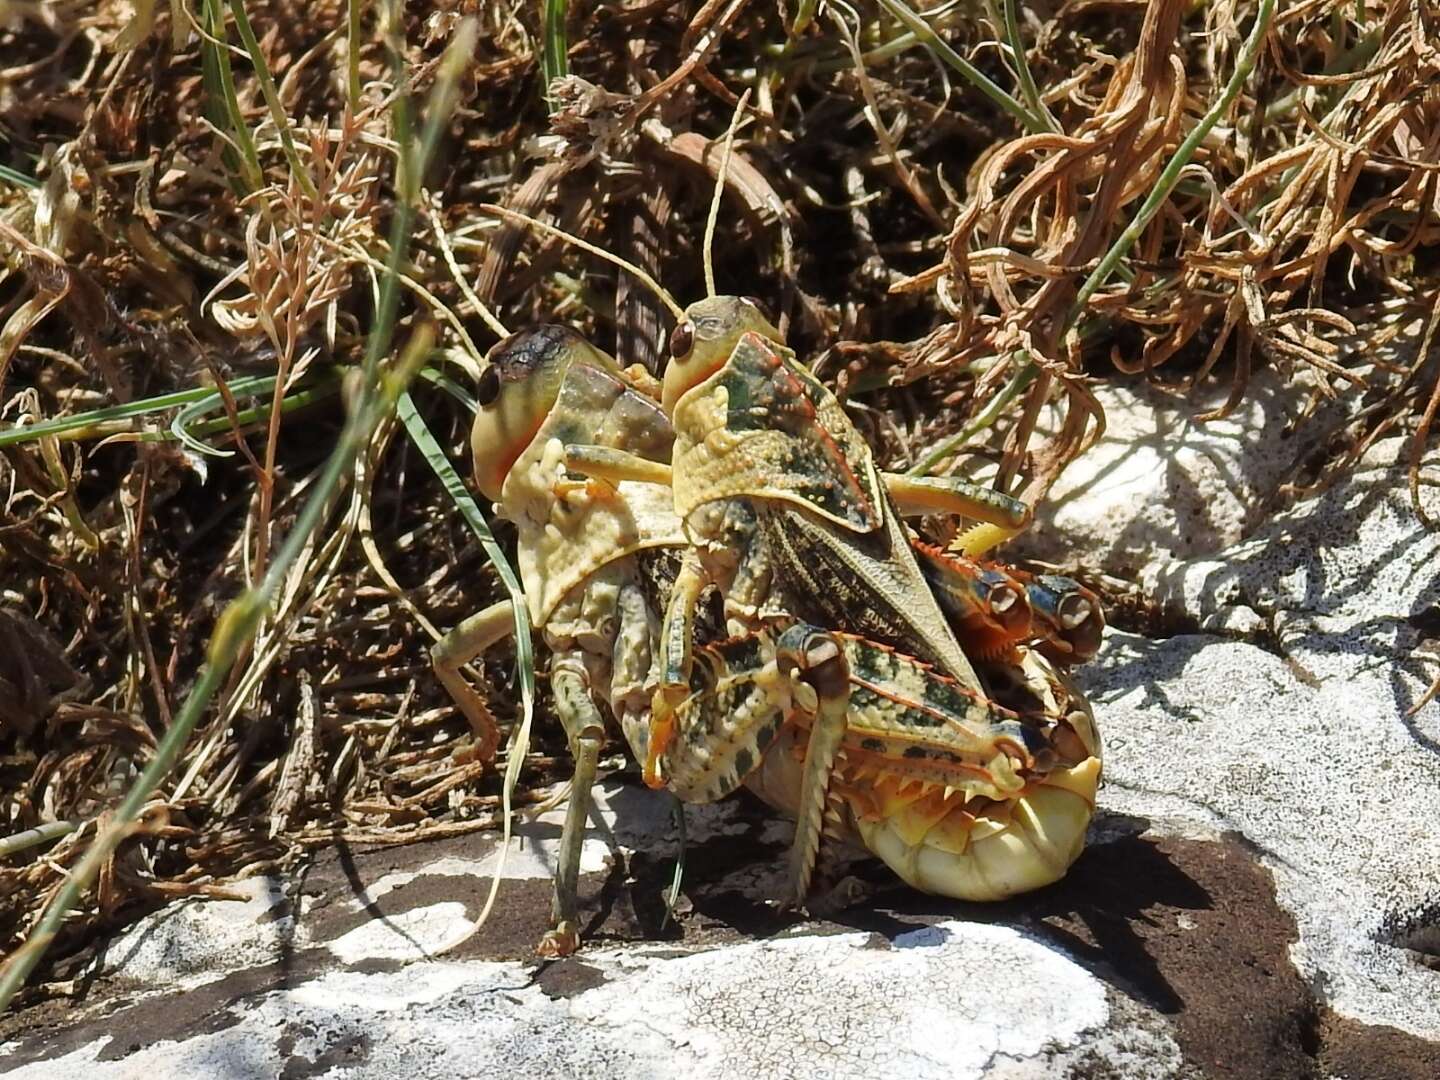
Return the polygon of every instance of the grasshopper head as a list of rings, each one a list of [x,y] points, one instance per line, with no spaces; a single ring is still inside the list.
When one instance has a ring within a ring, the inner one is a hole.
[[[662,405],[667,414],[672,412],[676,403],[684,393],[724,366],[736,344],[745,333],[752,332],[777,343],[784,344],[781,335],[754,300],[733,296],[715,296],[697,302],[687,307],[685,320],[677,325],[670,338],[670,360],[663,377]]]
[[[617,363],[568,327],[545,324],[510,335],[492,348],[475,389],[479,407],[472,426],[471,445],[476,483],[488,500],[497,501],[510,469],[536,435],[554,407],[565,375],[575,363],[588,364],[618,373]]]

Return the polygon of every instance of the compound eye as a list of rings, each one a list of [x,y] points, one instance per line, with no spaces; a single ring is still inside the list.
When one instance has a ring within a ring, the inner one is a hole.
[[[689,354],[694,346],[695,332],[694,325],[688,320],[677,325],[671,335],[669,345],[672,358],[681,359]]]
[[[479,405],[483,408],[492,405],[499,396],[501,384],[500,374],[496,366],[491,365],[486,367],[479,377],[476,389],[476,398]]]

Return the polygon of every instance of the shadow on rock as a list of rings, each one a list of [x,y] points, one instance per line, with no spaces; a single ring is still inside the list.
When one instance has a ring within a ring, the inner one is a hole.
[[[1215,907],[1210,891],[1183,869],[1156,841],[1131,834],[1090,848],[1060,883],[1019,901],[1021,918],[1097,975],[1159,1011],[1170,1015],[1181,1011],[1186,1005],[1148,941],[1165,920],[1175,925],[1177,913],[1207,911]]]

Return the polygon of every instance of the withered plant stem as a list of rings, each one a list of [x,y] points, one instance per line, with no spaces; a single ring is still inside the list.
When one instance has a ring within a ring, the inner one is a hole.
[[[1074,327],[1089,301],[1123,259],[1169,196],[1200,144],[1235,101],[1254,67],[1275,10],[1275,0],[1261,0],[1251,31],[1224,90],[1177,148],[1134,217],[1102,258],[1096,268],[1080,288],[1065,318],[1062,335]]]
[[[433,329],[423,325],[391,371],[381,371],[381,358],[389,352],[398,304],[398,275],[409,253],[411,224],[421,176],[455,107],[458,79],[472,59],[477,32],[473,17],[462,22],[445,54],[429,104],[427,121],[418,149],[410,143],[409,97],[400,92],[392,105],[400,157],[409,160],[406,185],[399,188],[391,232],[389,258],[362,371],[356,379],[353,400],[335,450],[328,457],[317,482],[259,585],[240,594],[219,616],[197,681],[146,767],[80,861],[69,874],[25,942],[0,968],[0,1011],[5,1009],[59,932],[66,917],[123,840],[134,832],[140,811],[175,766],[193,730],[240,655],[251,644],[271,601],[329,510],[331,498],[382,420],[393,412],[395,404],[433,346]],[[396,68],[397,85],[404,85],[404,68]]]

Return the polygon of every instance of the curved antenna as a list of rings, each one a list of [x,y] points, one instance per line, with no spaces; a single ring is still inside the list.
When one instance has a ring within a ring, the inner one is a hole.
[[[685,309],[652,276],[639,267],[619,256],[605,250],[559,228],[520,212],[494,204],[485,203],[478,208],[482,211],[518,223],[529,225],[544,233],[566,241],[582,250],[598,256],[624,269],[650,288],[669,309],[679,323],[685,321]]]
[[[703,249],[703,266],[707,295],[712,298],[717,296],[713,265],[713,242],[720,205],[727,180],[728,169],[735,135],[738,129],[751,91],[747,88],[739,100],[724,140],[721,164],[713,193],[704,234]]]

